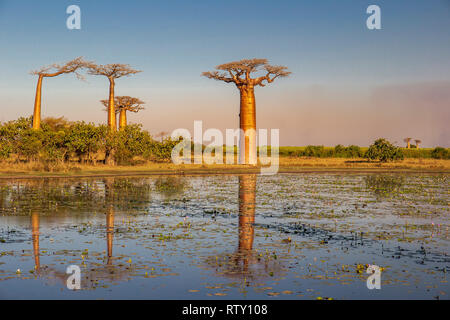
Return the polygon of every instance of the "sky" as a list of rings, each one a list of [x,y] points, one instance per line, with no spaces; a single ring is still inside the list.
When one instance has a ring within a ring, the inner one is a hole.
[[[135,96],[146,102],[145,110],[128,116],[129,122],[140,123],[153,134],[181,128],[193,129],[194,120],[203,120],[203,128],[237,128],[239,124],[239,93],[235,86],[201,77],[201,73],[223,63],[246,58],[267,58],[273,65],[286,65],[292,73],[290,77],[277,80],[263,88],[256,88],[257,128],[280,129],[280,144],[287,146],[320,145],[333,146],[338,144],[368,146],[377,138],[383,137],[402,146],[405,136],[422,140],[422,147],[450,146],[450,0],[370,0],[315,0],[245,0],[191,0],[65,1],[0,0],[0,121],[4,122],[32,114],[37,77],[28,72],[56,62],[64,62],[80,56],[99,64],[124,63],[143,71],[135,76],[117,79],[115,94]],[[43,85],[42,116],[65,117],[70,120],[105,123],[107,118],[99,101],[108,97],[108,82],[105,77],[87,76],[85,81],[77,80],[73,74],[46,79]],[[66,7],[74,4],[81,8],[81,30],[68,30]],[[373,4],[381,8],[381,30],[369,30],[366,25],[368,6]]]

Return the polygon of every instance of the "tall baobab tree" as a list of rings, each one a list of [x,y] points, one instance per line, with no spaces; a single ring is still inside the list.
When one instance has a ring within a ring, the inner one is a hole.
[[[240,127],[241,131],[240,136],[240,163],[256,165],[257,161],[256,150],[256,108],[254,90],[255,86],[260,86],[264,87],[267,83],[272,83],[276,78],[283,77],[287,77],[291,72],[287,71],[287,67],[283,66],[275,66],[269,65],[267,59],[246,59],[238,61],[232,62],[220,65],[215,68],[220,71],[204,72],[201,74],[208,78],[223,81],[227,83],[234,83],[240,92]],[[252,78],[251,73],[264,72],[261,76]]]
[[[123,130],[127,124],[127,117],[126,112],[128,111],[136,113],[141,110],[145,109],[142,105],[146,103],[140,100],[140,99],[128,96],[116,96],[114,100],[115,109],[115,113],[119,113],[119,130]],[[101,100],[100,102],[106,107],[106,111],[108,112],[109,100]]]
[[[122,77],[133,75],[142,71],[132,69],[128,64],[108,64],[106,65],[91,65],[89,69],[88,73],[92,75],[101,75],[107,77],[110,85],[109,88],[108,113],[108,125],[112,131],[116,131],[116,117],[115,102],[114,100],[115,96],[114,92],[115,88],[115,80]]]
[[[33,123],[32,125],[33,129],[40,129],[41,119],[41,106],[42,86],[43,78],[48,77],[54,77],[58,76],[62,74],[75,73],[79,79],[84,79],[82,75],[78,72],[80,69],[88,67],[92,65],[92,63],[84,60],[81,56],[62,65],[60,64],[55,64],[30,72],[34,75],[38,75],[38,79],[36,91],[34,108],[33,119]]]
[[[407,149],[410,149],[410,141],[413,139],[409,137],[408,137],[404,139],[404,141],[407,145]]]
[[[415,140],[416,145],[416,149],[419,149],[419,145],[422,141],[418,139]]]

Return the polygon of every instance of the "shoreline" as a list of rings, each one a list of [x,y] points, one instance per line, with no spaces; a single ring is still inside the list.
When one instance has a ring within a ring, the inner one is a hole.
[[[261,174],[260,167],[248,168],[250,167],[235,166],[215,168],[213,166],[203,167],[190,167],[185,165],[181,168],[163,168],[159,169],[151,168],[147,168],[119,167],[114,169],[108,168],[108,169],[99,167],[95,169],[63,172],[22,171],[14,172],[0,172],[0,180],[31,179],[60,178],[90,178],[111,177],[164,176],[187,176],[220,175]],[[304,166],[305,167],[291,166],[281,166],[276,174],[318,174],[323,173],[334,174],[362,174],[381,173],[404,174],[450,174],[450,169],[446,168],[418,168],[396,167],[338,167]]]

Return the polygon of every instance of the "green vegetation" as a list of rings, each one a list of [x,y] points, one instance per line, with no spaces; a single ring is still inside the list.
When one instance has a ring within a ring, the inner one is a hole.
[[[279,152],[280,156],[299,157],[324,158],[368,158],[367,155],[369,148],[351,145],[347,147],[340,145],[334,147],[316,146],[311,145],[304,147],[280,147]],[[430,148],[422,148],[418,149],[413,145],[411,149],[403,148],[397,148],[402,153],[404,158],[421,159],[450,159],[450,150],[442,147]]]
[[[132,164],[136,162],[135,157],[138,156],[142,159],[147,160],[162,161],[170,159],[172,148],[179,142],[168,139],[161,141],[154,140],[148,132],[142,129],[141,125],[127,125],[121,132],[113,132],[105,125],[96,125],[92,123],[78,122],[69,122],[62,118],[52,118],[44,119],[41,130],[35,130],[31,128],[32,118],[21,118],[14,121],[10,121],[0,125],[0,160],[18,162],[39,162],[51,165],[74,162],[94,164],[100,162],[106,162],[108,157],[112,157],[117,164]]]
[[[382,162],[397,160],[401,160],[405,157],[401,149],[393,145],[388,141],[384,139],[377,139],[369,148],[365,155],[366,158],[373,160],[379,160]]]
[[[120,131],[111,131],[107,125],[96,125],[92,123],[79,122],[70,122],[63,118],[47,118],[42,121],[41,130],[32,129],[32,118],[18,118],[20,119],[0,124],[0,161],[14,164],[23,163],[30,163],[34,166],[36,171],[58,171],[74,163],[90,165],[100,163],[108,164],[129,165],[142,164],[148,161],[159,162],[170,162],[172,149],[181,141],[168,139],[160,141],[153,139],[149,132],[142,129],[141,125],[133,124],[127,125]],[[438,147],[434,149],[408,149],[396,147],[384,139],[378,139],[369,149],[353,145],[348,146],[338,145],[334,147],[316,146],[311,145],[304,147],[279,147],[279,153],[281,157],[300,158],[349,158],[358,159],[365,158],[373,160],[377,159],[383,162],[406,158],[433,159],[450,159],[449,149]],[[238,149],[235,147],[223,153],[230,152],[237,154]],[[193,151],[193,142],[191,146]]]

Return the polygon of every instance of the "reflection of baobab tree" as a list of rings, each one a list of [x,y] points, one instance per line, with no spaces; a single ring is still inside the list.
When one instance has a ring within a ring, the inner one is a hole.
[[[39,214],[35,212],[32,212],[31,216],[32,232],[33,253],[33,254],[35,262],[35,268],[36,272],[40,272],[40,260],[39,239],[39,234],[40,236],[39,229]]]
[[[66,282],[66,275],[64,272],[56,270],[47,266],[41,266],[40,257],[40,217],[38,212],[34,211],[31,214],[31,223],[33,254],[35,265],[34,270],[34,274],[40,278],[46,280],[56,280],[57,282],[65,284]]]
[[[95,263],[82,269],[81,289],[91,289],[97,287],[100,282],[109,283],[124,280],[130,276],[133,271],[132,266],[121,263],[114,265],[113,260],[114,219],[114,208],[111,206],[106,213],[106,258],[106,263],[102,265]],[[50,283],[55,281],[66,287],[68,276],[64,270],[58,270],[46,265],[41,265],[40,258],[40,217],[38,212],[32,212],[31,217],[33,255],[35,263],[34,274],[42,280]],[[89,263],[89,257],[83,257],[83,263]]]
[[[239,176],[239,230],[238,245],[237,249],[234,253],[208,257],[206,262],[210,267],[214,268],[217,274],[227,277],[243,279],[246,281],[266,278],[280,272],[281,267],[273,258],[260,254],[253,248],[254,238],[255,211],[256,203],[256,175],[248,174]]]
[[[7,181],[0,181],[0,209],[4,212],[14,212],[15,215],[28,215],[30,211],[35,210],[43,215],[58,213],[58,216],[67,215],[74,216],[74,214],[82,213],[105,212],[105,209],[112,205],[116,208],[123,208],[131,211],[142,212],[147,206],[151,196],[152,186],[147,178],[140,179],[120,178],[105,178],[103,179],[85,179],[81,180],[67,179],[38,179]]]
[[[107,265],[111,265],[112,254],[114,234],[114,208],[111,206],[106,214],[106,229],[107,249]]]

